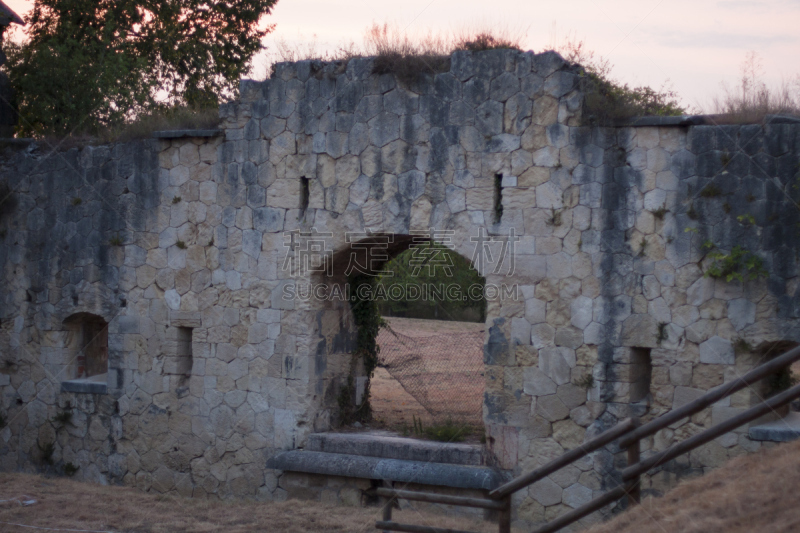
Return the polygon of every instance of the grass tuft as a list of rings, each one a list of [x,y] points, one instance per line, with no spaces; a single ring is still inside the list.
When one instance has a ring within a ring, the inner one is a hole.
[[[713,97],[711,107],[713,113],[724,115],[720,117],[715,117],[715,121],[721,124],[742,124],[763,122],[767,119],[767,115],[777,115],[800,116],[800,74],[790,81],[784,80],[777,86],[770,87],[761,79],[764,73],[763,60],[755,51],[750,51],[746,55],[741,67],[741,76],[737,86],[731,87],[722,83],[722,94]]]
[[[666,207],[667,206],[663,206],[650,212],[652,215],[659,220],[663,220],[666,215],[669,211]]]
[[[333,51],[320,50],[315,36],[305,44],[291,45],[280,39],[275,46],[274,63],[265,67],[265,71],[274,73],[276,62],[294,62],[304,60],[332,62],[341,62],[343,69],[351,58],[374,57],[373,72],[377,74],[394,74],[400,83],[406,86],[412,85],[425,76],[450,71],[450,54],[456,51],[471,51],[475,52],[498,49],[510,49],[521,50],[525,32],[517,32],[504,28],[473,28],[451,33],[428,33],[414,36],[404,32],[396,25],[375,23],[366,30],[362,46],[350,43]]]
[[[722,193],[721,189],[713,183],[707,185],[700,191],[699,196],[705,198],[712,198],[720,196]]]
[[[412,428],[404,427],[402,433],[407,436],[412,434],[441,442],[460,442],[477,431],[472,425],[454,420],[449,416],[444,422],[438,422],[425,426],[421,418],[412,415],[413,423]]]

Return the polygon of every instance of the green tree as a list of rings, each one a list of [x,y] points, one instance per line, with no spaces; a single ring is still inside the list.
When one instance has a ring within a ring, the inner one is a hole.
[[[249,68],[251,59],[261,47],[261,40],[274,26],[259,26],[260,19],[269,13],[277,0],[37,0],[26,20],[30,39],[22,44],[9,43],[5,46],[9,59],[7,69],[17,94],[17,105],[20,112],[20,132],[24,134],[65,134],[75,131],[91,133],[102,127],[117,124],[138,114],[158,108],[179,106],[202,107],[217,105],[220,99],[233,91],[239,79]]]
[[[391,316],[402,316],[414,318],[434,318],[448,320],[466,320],[467,315],[473,320],[482,321],[485,315],[485,301],[482,296],[485,280],[471,265],[469,261],[454,251],[440,244],[429,242],[403,252],[390,261],[386,263],[377,282],[385,295],[391,295],[392,287],[398,285],[404,289],[402,292],[407,294],[409,286],[424,287],[448,287],[452,290],[434,298],[396,299],[390,297],[378,302],[383,314]],[[475,293],[482,295],[477,301],[473,298]],[[473,311],[464,313],[468,308]],[[475,286],[480,288],[470,291]]]

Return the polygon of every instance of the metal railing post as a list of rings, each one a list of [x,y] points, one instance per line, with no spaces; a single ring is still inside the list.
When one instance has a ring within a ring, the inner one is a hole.
[[[392,522],[392,509],[394,502],[394,497],[388,496],[384,498],[385,502],[382,512],[382,520],[385,522]],[[386,530],[383,530],[383,533],[390,533]]]

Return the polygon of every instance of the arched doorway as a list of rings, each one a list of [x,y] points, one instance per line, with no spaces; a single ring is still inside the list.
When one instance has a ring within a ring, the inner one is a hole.
[[[447,242],[423,233],[396,235],[388,234],[348,235],[346,245],[326,259],[313,263],[317,268],[307,289],[297,285],[296,295],[309,300],[322,318],[317,320],[321,339],[318,344],[326,350],[326,368],[337,367],[342,378],[324,393],[339,409],[331,421],[333,426],[365,426],[389,429],[401,434],[424,437],[434,435],[437,427],[446,426],[448,435],[456,433],[459,440],[469,434],[480,440],[483,426],[485,315],[484,278],[470,266],[472,262]]]
[[[378,308],[384,322],[377,338],[379,351],[378,364],[372,379],[371,392],[373,419],[378,425],[405,435],[447,440],[480,439],[483,435],[483,417],[484,379],[483,348],[485,340],[485,279],[471,266],[470,262],[444,244],[428,240],[416,243],[387,263],[381,271],[375,285]]]

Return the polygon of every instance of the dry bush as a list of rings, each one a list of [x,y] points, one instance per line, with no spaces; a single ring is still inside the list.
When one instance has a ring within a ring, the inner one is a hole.
[[[400,82],[406,85],[415,83],[420,77],[448,71],[450,67],[450,56],[453,52],[462,50],[479,51],[494,49],[521,49],[526,32],[517,32],[504,28],[472,28],[450,33],[439,33],[429,32],[413,36],[406,33],[395,25],[375,23],[367,29],[361,46],[351,43],[331,51],[320,47],[315,36],[305,43],[293,45],[279,38],[264,70],[272,72],[276,62],[292,62],[304,60],[335,61],[345,61],[357,57],[375,57],[373,72],[377,74],[394,73]]]
[[[554,51],[558,52],[566,61],[583,66],[586,70],[605,78],[609,77],[613,66],[608,59],[596,55],[594,51],[587,46],[584,40],[578,38],[576,33],[570,31],[559,44],[557,41],[551,44],[550,48]]]
[[[512,49],[522,51],[524,42],[529,29],[513,29],[507,26],[494,25],[490,29],[480,25],[470,27],[466,27],[454,33],[452,40],[452,51],[466,50],[467,51],[480,51],[496,49]]]
[[[266,79],[274,74],[275,64],[282,62],[293,62],[310,60],[315,61],[347,61],[354,57],[359,57],[363,55],[354,42],[348,43],[337,48],[332,51],[323,47],[318,41],[317,35],[315,33],[310,40],[302,41],[294,45],[282,37],[275,42],[274,52],[265,56],[262,66]]]
[[[401,83],[410,84],[418,80],[420,76],[448,71],[450,67],[450,55],[456,51],[480,51],[496,49],[512,49],[521,50],[525,32],[514,32],[506,28],[468,28],[455,33],[442,33],[436,34],[429,32],[417,38],[412,38],[400,31],[397,27],[386,24],[381,25],[375,24],[367,32],[365,38],[366,55],[375,56],[374,73],[394,73]]]
[[[727,123],[754,123],[763,121],[765,116],[771,114],[800,116],[800,74],[791,82],[784,80],[778,87],[768,87],[762,80],[763,70],[763,61],[755,51],[751,51],[746,56],[741,68],[741,78],[738,86],[732,88],[722,83],[723,93],[712,98],[712,108],[714,113],[727,115],[723,120]]]
[[[637,116],[669,116],[686,114],[686,110],[680,103],[677,93],[670,88],[667,80],[658,90],[648,86],[639,86],[633,87],[615,80],[611,76],[612,64],[589,49],[584,41],[577,38],[575,34],[568,34],[561,43],[554,44],[552,48],[568,61],[582,66],[587,74],[582,83],[586,101],[583,112],[583,122],[592,125],[613,125],[618,122]]]
[[[450,61],[449,57],[452,50],[451,40],[446,36],[429,33],[420,39],[412,40],[407,34],[403,34],[397,27],[386,24],[374,24],[365,34],[365,56],[375,56],[373,72],[377,74],[393,73],[402,84],[412,84],[425,74],[434,74],[448,71],[450,67]]]

